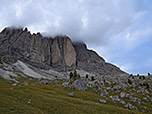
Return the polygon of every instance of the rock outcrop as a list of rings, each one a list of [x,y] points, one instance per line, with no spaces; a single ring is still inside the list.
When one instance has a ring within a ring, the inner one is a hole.
[[[54,38],[50,38],[44,37],[39,33],[35,34],[31,34],[25,27],[24,31],[22,28],[5,28],[0,34],[0,53],[1,57],[4,57],[9,56],[13,57],[17,60],[20,59],[29,63],[37,67],[47,69],[51,67],[55,68],[56,70],[63,71],[69,70],[73,68],[75,68],[76,60],[76,53],[71,41],[68,37],[64,36],[58,36],[53,39]]]
[[[55,38],[47,37],[43,37],[40,33],[32,34],[29,32],[27,28],[23,29],[24,28],[13,28],[9,27],[11,28],[5,28],[0,34],[0,56],[1,60],[6,61],[13,62],[19,60],[21,60],[30,64],[38,68],[44,69],[48,69],[52,68],[58,71],[64,71],[71,70],[76,68],[85,70],[89,72],[100,74],[122,74],[126,73],[122,71],[117,67],[111,64],[104,62],[106,61],[95,52],[91,50],[88,50],[85,44],[83,43],[72,43],[72,41],[66,36],[56,36]]]
[[[92,50],[88,50],[85,44],[84,43],[80,43],[78,42],[73,44],[75,48],[77,55],[77,67],[86,71],[94,73],[103,74],[119,74],[123,73],[121,74],[126,73],[122,71],[117,67],[109,63],[105,62],[105,60],[101,57],[94,51]]]

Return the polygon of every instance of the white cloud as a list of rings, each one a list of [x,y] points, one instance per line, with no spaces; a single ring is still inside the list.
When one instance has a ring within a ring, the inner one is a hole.
[[[152,24],[151,22],[152,18],[151,14],[152,10],[151,3],[149,0],[140,0],[142,1],[136,0],[63,0],[65,1],[57,0],[0,0],[0,30],[7,26],[19,26],[28,27],[30,31],[35,32],[45,32],[49,35],[53,36],[57,34],[62,34],[70,36],[74,40],[80,40],[88,44],[89,47],[97,50],[100,55],[106,57],[107,61],[115,63],[121,66],[126,62],[119,62],[124,60],[129,58],[129,54],[125,53],[136,53],[132,50],[146,43],[151,41],[152,31]],[[131,63],[133,63],[134,59],[130,59]]]

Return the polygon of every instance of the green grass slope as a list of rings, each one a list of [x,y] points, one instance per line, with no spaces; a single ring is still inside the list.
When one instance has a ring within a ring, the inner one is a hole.
[[[107,104],[102,104],[97,101],[101,98],[103,98],[101,96],[91,91],[73,91],[68,89],[68,88],[51,85],[40,84],[34,79],[31,81],[28,80],[29,84],[26,86],[12,86],[12,84],[8,83],[8,81],[1,78],[0,81],[0,114],[16,114],[20,113],[25,114],[142,114],[142,113],[122,108],[113,105]],[[68,96],[69,91],[70,92],[74,92],[76,96],[72,97]],[[22,79],[23,82],[26,79]],[[15,89],[9,89],[13,87]]]

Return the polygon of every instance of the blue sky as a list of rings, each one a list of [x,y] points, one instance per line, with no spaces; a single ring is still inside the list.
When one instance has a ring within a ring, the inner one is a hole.
[[[53,36],[61,34],[67,35],[74,41],[80,40],[86,43],[89,48],[95,50],[100,55],[107,61],[112,63],[118,66],[129,73],[136,74],[147,74],[148,72],[152,72],[152,20],[152,0],[61,0],[0,0],[0,30],[8,26],[17,26],[27,27],[32,32],[41,32],[45,35],[49,35]]]

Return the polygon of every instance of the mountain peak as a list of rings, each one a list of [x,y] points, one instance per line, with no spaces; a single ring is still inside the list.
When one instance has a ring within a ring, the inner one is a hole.
[[[117,67],[108,63],[106,63],[104,59],[98,55],[95,51],[91,50],[88,50],[86,44],[82,42],[72,42],[70,38],[66,36],[57,36],[53,38],[43,37],[40,32],[32,34],[30,32],[27,28],[16,28],[8,27],[3,30],[0,34],[0,52],[1,58],[10,57],[14,57],[15,60],[21,60],[41,69],[48,69],[52,68],[58,71],[65,71],[69,70],[76,69],[76,68],[86,70],[86,71],[101,74],[118,74],[125,73],[122,71]]]

